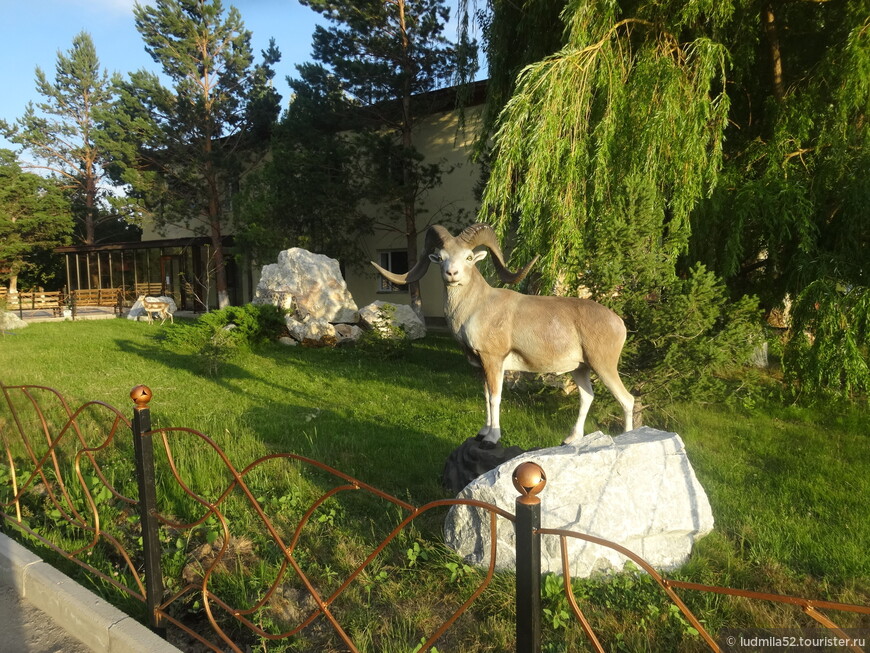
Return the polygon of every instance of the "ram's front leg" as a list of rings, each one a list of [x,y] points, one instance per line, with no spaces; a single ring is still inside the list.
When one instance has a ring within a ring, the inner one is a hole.
[[[492,358],[488,359],[482,356],[481,361],[484,372],[484,385],[487,415],[486,425],[480,430],[477,437],[489,445],[494,445],[501,439],[501,431],[499,418],[503,377],[502,360]]]

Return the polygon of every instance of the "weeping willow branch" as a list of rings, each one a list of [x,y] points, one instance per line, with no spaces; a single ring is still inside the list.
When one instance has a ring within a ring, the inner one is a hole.
[[[575,21],[569,45],[555,55],[525,68],[518,79],[516,92],[501,113],[495,135],[492,174],[483,197],[482,213],[504,233],[516,233],[518,254],[526,260],[533,252],[543,253],[541,272],[544,287],[577,286],[579,272],[592,279],[593,291],[616,288],[632,253],[672,261],[685,250],[689,234],[688,217],[692,206],[712,188],[721,159],[722,136],[728,108],[725,86],[726,52],[721,45],[703,38],[681,45],[674,36],[646,19],[628,18],[607,24]],[[631,242],[635,253],[619,249],[622,242]],[[611,248],[601,262],[602,246]]]

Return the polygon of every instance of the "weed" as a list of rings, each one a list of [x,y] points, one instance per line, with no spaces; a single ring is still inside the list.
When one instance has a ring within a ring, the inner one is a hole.
[[[404,327],[394,323],[393,318],[396,308],[393,304],[385,303],[378,310],[378,316],[372,329],[365,330],[356,343],[356,347],[361,350],[384,358],[389,360],[403,358],[408,354],[411,348],[411,341],[407,339]]]

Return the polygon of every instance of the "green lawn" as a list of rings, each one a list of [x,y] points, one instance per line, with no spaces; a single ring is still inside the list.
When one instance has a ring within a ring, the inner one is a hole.
[[[96,398],[131,414],[130,388],[145,383],[155,393],[151,405],[154,426],[188,426],[212,436],[239,468],[265,453],[290,452],[314,458],[417,505],[446,496],[440,486],[441,469],[448,454],[481,426],[485,412],[479,378],[449,337],[435,334],[406,350],[312,349],[269,344],[238,354],[211,375],[196,353],[161,341],[162,328],[123,320],[32,325],[0,339],[0,379],[6,384],[45,384],[59,389],[73,405]],[[670,406],[646,417],[648,425],[679,431],[712,505],[717,529],[699,544],[679,579],[870,605],[870,445],[867,413],[860,408],[762,406],[749,410],[707,404]],[[465,568],[439,546],[441,515],[422,521],[400,539],[356,585],[340,609],[361,650],[408,651],[474,588],[479,572]],[[643,576],[577,583],[585,608],[609,650],[694,650],[703,647]],[[376,522],[396,518],[396,510],[377,503],[351,499],[330,503],[307,540],[310,566],[323,584],[335,583],[387,528]],[[557,445],[576,420],[576,397],[543,391],[505,392],[501,415],[507,444],[527,448]],[[512,578],[499,574],[493,585],[438,645],[440,651],[502,651],[512,646]],[[686,592],[685,598],[710,627],[814,625],[797,610]],[[254,481],[267,506],[279,510],[303,500],[320,481],[301,480],[296,471],[277,470]],[[578,650],[583,635],[575,624],[564,625],[558,617],[565,604],[553,587],[545,593],[546,651]],[[193,445],[180,448],[179,463],[194,483],[219,487],[212,461]],[[316,630],[286,645],[289,650],[337,650]],[[179,550],[168,573],[178,573],[206,531],[189,541],[166,540]],[[606,413],[605,402],[596,402],[586,427],[615,431],[619,425]],[[243,560],[250,577],[269,577],[267,555]],[[828,615],[843,626],[870,626],[869,618],[833,613]],[[225,591],[254,595],[257,588],[243,584]],[[128,463],[118,457],[117,476],[125,476]],[[182,514],[190,507],[179,497],[173,509]],[[281,626],[275,606],[271,620]]]

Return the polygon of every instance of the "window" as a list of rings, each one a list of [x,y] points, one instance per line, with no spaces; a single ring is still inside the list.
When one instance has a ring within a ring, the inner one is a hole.
[[[379,252],[379,262],[380,266],[389,271],[398,274],[404,274],[409,271],[407,250],[393,250]],[[397,286],[379,275],[379,279],[378,292],[407,292],[407,286]]]

